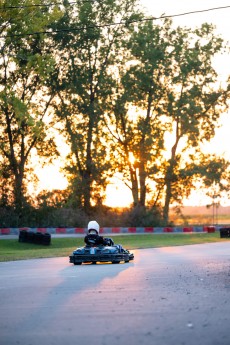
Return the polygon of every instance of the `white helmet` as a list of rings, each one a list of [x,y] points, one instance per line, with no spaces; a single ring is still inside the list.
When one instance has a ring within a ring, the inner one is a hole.
[[[88,224],[88,233],[92,232],[90,231],[93,230],[98,234],[99,234],[100,227],[98,223],[95,221],[90,221]]]

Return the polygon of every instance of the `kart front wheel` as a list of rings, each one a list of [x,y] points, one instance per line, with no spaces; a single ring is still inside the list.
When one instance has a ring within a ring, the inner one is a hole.
[[[119,264],[121,262],[119,261],[112,261],[112,264]]]
[[[74,265],[81,265],[83,263],[81,262],[74,262]]]

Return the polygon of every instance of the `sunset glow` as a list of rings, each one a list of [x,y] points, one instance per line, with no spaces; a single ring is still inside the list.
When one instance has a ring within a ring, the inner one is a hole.
[[[196,0],[190,2],[182,0],[171,1],[167,0],[162,0],[158,2],[146,0],[141,0],[141,2],[147,10],[148,16],[159,17],[163,14],[170,15],[205,9],[230,5],[229,0],[202,0],[204,1]],[[229,40],[230,24],[229,17],[230,13],[230,9],[223,10],[219,10],[176,17],[172,19],[176,26],[184,26],[192,28],[197,27],[206,22],[216,24],[216,33],[221,35],[224,39]],[[204,153],[211,153],[216,154],[230,160],[230,146],[228,141],[230,125],[230,112],[222,115],[219,122],[220,127],[216,129],[216,135],[210,142],[203,144],[202,149]],[[56,162],[53,166],[49,165],[37,171],[37,175],[40,181],[39,189],[49,190],[58,189],[65,189],[67,186],[67,180],[60,170],[63,166],[64,162],[60,163]],[[105,204],[111,207],[127,207],[131,205],[132,201],[132,194],[130,189],[120,180],[115,177],[107,187]],[[230,73],[229,55],[226,53],[216,58],[213,64],[223,82]],[[184,202],[185,205],[205,205],[210,202],[210,198],[206,197],[204,191],[197,189],[192,192],[190,198]],[[135,162],[135,158],[133,152],[129,152],[129,161],[133,166]],[[230,201],[227,199],[220,201],[225,206],[230,205]],[[167,134],[167,140],[170,141],[170,134]]]
[[[106,197],[105,204],[110,207],[129,207],[132,203],[132,199],[131,190],[126,186],[120,182],[121,183],[114,184],[110,184],[107,186],[106,193]]]
[[[129,161],[133,166],[135,162],[135,156],[134,158],[133,152],[129,152]]]

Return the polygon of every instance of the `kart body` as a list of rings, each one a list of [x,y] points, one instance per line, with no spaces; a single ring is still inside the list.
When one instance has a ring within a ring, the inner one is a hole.
[[[69,262],[74,264],[75,265],[80,265],[83,263],[91,263],[95,264],[98,262],[110,262],[114,264],[117,264],[123,261],[126,263],[130,262],[129,261],[134,259],[134,255],[127,250],[118,245],[106,246],[102,245],[96,246],[90,246],[86,245],[86,246],[78,248],[75,250],[73,252],[69,257]]]

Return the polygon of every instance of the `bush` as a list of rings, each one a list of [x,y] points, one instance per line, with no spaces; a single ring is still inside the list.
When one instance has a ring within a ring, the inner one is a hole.
[[[12,208],[4,209],[4,213],[0,208],[1,224],[2,227],[60,227],[86,227],[88,222],[93,219],[97,220],[101,227],[136,227],[161,226],[162,222],[159,209],[155,208],[151,208],[137,207],[129,209],[127,208],[122,209],[109,207],[100,205],[100,207],[94,207],[87,213],[80,208],[66,207],[57,207],[49,206],[41,207],[37,209],[32,207],[27,207],[19,214]]]

